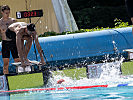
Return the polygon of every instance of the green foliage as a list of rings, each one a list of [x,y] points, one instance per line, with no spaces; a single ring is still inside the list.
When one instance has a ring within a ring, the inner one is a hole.
[[[115,27],[114,24],[114,19],[116,18],[121,19],[125,22],[129,22],[130,25],[131,23],[131,21],[127,13],[127,11],[125,5],[125,0],[67,0],[73,14],[77,24],[80,30],[81,29],[87,29],[94,28],[98,26],[99,27]]]
[[[0,41],[2,41],[2,38],[0,36]]]
[[[115,27],[114,23],[114,19],[116,18],[121,19],[125,22],[130,22],[129,24],[131,24],[131,22],[130,18],[128,16],[127,12],[125,8],[125,6],[122,6],[118,7],[97,7],[89,8],[85,8],[81,10],[79,10],[73,11],[73,14],[77,24],[79,28],[79,29],[83,29],[94,28],[98,26],[99,27],[113,27],[111,28]]]
[[[121,6],[125,5],[125,0],[67,0],[68,3],[72,11],[76,10],[80,10],[86,8],[92,8],[98,6],[99,6],[106,7],[104,6],[109,7],[114,7]]]
[[[129,26],[128,22],[124,22],[121,20],[116,18],[114,21],[115,23],[115,28],[120,28]]]
[[[67,32],[58,33],[51,31],[53,32],[43,32],[45,33],[38,36],[40,37],[45,37],[50,36],[63,35],[71,34],[78,33],[89,32],[98,31],[110,29],[113,29],[109,27],[103,28],[105,27],[98,27],[97,25],[97,27],[90,29],[81,29],[77,31],[71,32],[67,31]],[[124,22],[120,19],[116,18],[114,20],[114,25],[115,27],[113,28],[120,28],[125,27],[129,27],[129,26],[128,22]]]
[[[57,35],[57,33],[52,31],[53,32],[46,32],[43,34],[39,35],[39,37],[42,37],[53,36]]]

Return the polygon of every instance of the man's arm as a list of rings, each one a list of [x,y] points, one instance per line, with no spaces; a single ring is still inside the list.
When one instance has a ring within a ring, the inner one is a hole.
[[[35,41],[36,47],[38,51],[39,55],[40,53],[41,62],[43,65],[46,64],[43,57],[42,50],[42,49],[38,40],[38,37],[36,32],[35,32],[33,37]]]
[[[0,39],[2,40],[1,28],[0,31]],[[0,55],[2,55],[2,50],[0,50]]]
[[[0,28],[0,36],[1,34],[1,26]]]

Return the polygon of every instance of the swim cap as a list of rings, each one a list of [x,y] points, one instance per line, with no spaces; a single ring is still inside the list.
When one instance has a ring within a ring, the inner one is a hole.
[[[35,31],[35,24],[31,23],[29,24],[27,24],[27,29],[30,31]]]

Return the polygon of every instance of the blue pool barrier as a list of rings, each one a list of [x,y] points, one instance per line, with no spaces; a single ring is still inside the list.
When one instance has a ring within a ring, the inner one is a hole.
[[[106,30],[90,32],[79,33],[73,34],[64,35],[45,37],[40,37],[39,40],[40,43],[48,62],[56,62],[54,63],[61,61],[65,61],[69,60],[70,62],[75,60],[84,58],[89,59],[90,59],[90,57],[107,55],[108,54],[114,54],[114,47],[116,47],[119,53],[123,53],[124,48],[125,49],[129,49],[133,48],[133,39],[132,30],[131,26],[126,28],[110,29]],[[28,58],[31,60],[36,60],[33,44],[28,55]],[[0,57],[0,62],[1,66],[3,64],[1,55]],[[40,61],[40,58],[38,52],[37,53],[38,58]],[[10,62],[10,63],[14,61],[13,60],[11,57]],[[0,48],[1,50],[1,46],[0,44]]]

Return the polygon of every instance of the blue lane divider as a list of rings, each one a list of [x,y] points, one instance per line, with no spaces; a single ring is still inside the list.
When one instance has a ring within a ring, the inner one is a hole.
[[[117,87],[126,86],[128,86],[128,84],[118,84]]]

